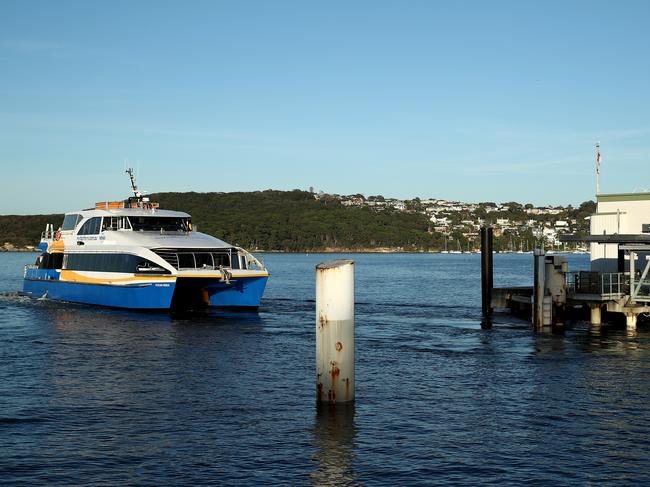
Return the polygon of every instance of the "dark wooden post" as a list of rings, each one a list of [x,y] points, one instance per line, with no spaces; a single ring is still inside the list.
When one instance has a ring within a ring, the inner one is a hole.
[[[487,328],[491,327],[492,305],[493,273],[493,229],[490,227],[481,227],[480,231],[481,235],[481,279],[482,301],[482,314],[483,318],[482,327]]]
[[[622,273],[626,272],[625,271],[625,251],[619,248],[618,250],[617,261],[617,272]]]

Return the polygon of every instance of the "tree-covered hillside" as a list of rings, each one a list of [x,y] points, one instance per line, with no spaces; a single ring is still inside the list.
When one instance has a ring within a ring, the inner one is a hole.
[[[253,249],[280,250],[314,250],[330,248],[363,249],[382,247],[403,247],[406,251],[417,248],[426,249],[436,247],[434,237],[428,233],[429,221],[426,215],[393,211],[376,212],[369,208],[346,207],[336,198],[315,199],[312,193],[297,190],[288,192],[268,190],[259,192],[211,193],[160,193],[151,195],[152,200],[160,203],[162,208],[182,210],[191,214],[200,231],[211,234],[232,243]]]
[[[40,242],[41,233],[45,230],[46,224],[52,223],[56,229],[63,221],[63,214],[51,214],[49,215],[0,215],[0,247],[6,242],[18,247],[35,246]]]
[[[480,203],[472,206],[459,204],[431,217],[418,198],[405,201],[402,207],[383,204],[384,198],[380,196],[365,198],[361,195],[347,197],[298,191],[281,191],[269,190],[253,192],[211,193],[159,193],[150,195],[151,200],[160,203],[161,208],[185,211],[192,215],[194,224],[201,231],[249,249],[292,251],[397,249],[408,251],[442,250],[446,247],[450,250],[476,249],[479,245],[478,230],[479,222],[493,225],[499,231],[494,244],[495,250],[513,250],[540,245],[543,237],[534,233],[534,229],[551,228],[557,220],[571,221],[571,233],[588,234],[588,216],[595,211],[595,202],[588,201],[577,207],[557,208],[551,213],[529,212],[533,206],[510,202],[497,209],[495,203]],[[0,249],[6,241],[17,247],[37,244],[46,223],[53,223],[56,229],[63,220],[63,215],[32,215],[28,216],[0,216]],[[505,221],[499,227],[498,219]]]

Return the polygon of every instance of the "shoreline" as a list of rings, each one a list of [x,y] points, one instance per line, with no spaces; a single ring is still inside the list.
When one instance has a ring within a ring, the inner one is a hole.
[[[250,252],[254,254],[277,254],[281,253],[290,254],[401,254],[421,254],[480,255],[480,250],[473,251],[453,252],[445,252],[438,250],[407,250],[400,248],[357,249],[341,248],[340,249],[328,248],[329,249],[307,250],[251,250]],[[0,253],[39,253],[39,249],[17,248],[7,249],[5,248],[0,248]],[[588,254],[588,251],[572,250],[547,250],[546,253],[565,254]],[[511,251],[495,251],[496,254],[514,254],[531,255],[532,251],[525,252]]]

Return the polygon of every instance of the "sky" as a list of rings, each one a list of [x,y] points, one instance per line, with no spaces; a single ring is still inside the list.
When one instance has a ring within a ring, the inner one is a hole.
[[[650,189],[650,144],[650,1],[310,1],[81,1],[40,2],[3,0],[0,4],[0,214],[53,213],[88,207],[96,201],[122,199],[130,194],[124,161],[137,169],[139,186],[145,191],[237,191],[315,189],[329,193],[377,195],[400,198],[442,198],[474,202],[484,201],[566,205],[593,199],[596,190],[594,144],[600,142],[602,155],[601,192],[630,192]]]

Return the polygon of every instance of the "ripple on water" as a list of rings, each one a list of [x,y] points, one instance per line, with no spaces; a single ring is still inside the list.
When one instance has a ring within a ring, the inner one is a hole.
[[[528,324],[504,315],[495,315],[492,330],[481,330],[479,272],[476,256],[394,255],[356,255],[356,406],[343,409],[315,409],[314,302],[314,267],[318,262],[339,256],[270,254],[265,258],[273,273],[259,314],[215,313],[165,314],[102,309],[28,298],[19,294],[22,263],[19,257],[0,255],[0,340],[0,476],[8,484],[285,484],[289,485],[504,484],[642,484],[650,467],[647,450],[650,433],[650,334],[644,325],[632,336],[623,328],[609,327],[593,332],[586,323],[572,323],[562,336],[533,335]],[[531,278],[529,258],[498,256],[495,280],[518,279],[516,285]]]

